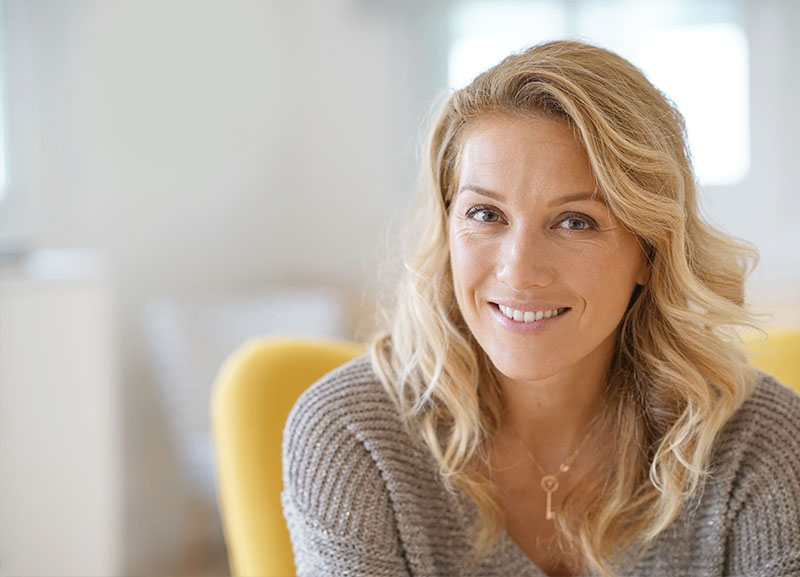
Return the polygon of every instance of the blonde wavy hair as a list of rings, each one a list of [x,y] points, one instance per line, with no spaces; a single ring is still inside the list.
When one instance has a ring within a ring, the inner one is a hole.
[[[755,324],[744,308],[744,280],[758,257],[752,247],[713,228],[701,218],[682,115],[636,67],[612,52],[579,42],[557,41],[539,45],[510,56],[449,96],[432,128],[422,174],[423,179],[406,250],[404,274],[389,330],[372,341],[373,365],[407,421],[429,449],[448,488],[468,494],[480,512],[474,540],[477,554],[487,554],[505,524],[494,488],[478,465],[498,429],[504,404],[491,363],[468,330],[455,301],[448,251],[447,212],[457,187],[459,156],[470,126],[490,114],[545,115],[568,121],[587,154],[599,188],[615,217],[638,238],[650,261],[649,282],[639,290],[621,321],[608,377],[603,425],[612,443],[583,481],[581,505],[567,494],[558,519],[562,545],[603,574],[612,574],[626,552],[649,544],[698,496],[709,471],[710,457],[716,436],[753,388],[753,371],[738,346],[736,327]]]

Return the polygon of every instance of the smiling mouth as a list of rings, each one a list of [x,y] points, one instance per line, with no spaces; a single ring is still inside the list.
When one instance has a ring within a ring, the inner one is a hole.
[[[555,317],[570,309],[568,307],[546,310],[534,311],[524,311],[515,309],[496,303],[495,304],[504,316],[514,321],[524,323],[529,323],[551,318]]]

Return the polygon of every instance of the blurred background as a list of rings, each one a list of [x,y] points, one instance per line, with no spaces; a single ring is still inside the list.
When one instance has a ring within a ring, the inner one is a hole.
[[[511,51],[553,37],[582,38],[616,50],[637,64],[685,112],[706,214],[720,227],[754,243],[763,254],[748,297],[770,326],[800,325],[800,205],[796,173],[800,127],[800,2],[789,0],[546,0],[526,1],[359,0],[3,0],[0,11],[0,575],[222,575],[228,571],[216,503],[207,409],[213,377],[225,356],[252,335],[291,334],[366,339],[375,326],[374,307],[383,287],[395,277],[386,263],[396,251],[396,233],[414,190],[419,133],[435,101]]]

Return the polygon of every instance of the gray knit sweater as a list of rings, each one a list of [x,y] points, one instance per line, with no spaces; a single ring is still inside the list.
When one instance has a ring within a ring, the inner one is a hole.
[[[468,500],[445,491],[431,457],[413,441],[402,425],[396,409],[372,370],[368,357],[361,357],[329,374],[302,395],[288,419],[284,435],[283,462],[284,486],[283,505],[292,540],[298,575],[312,577],[337,576],[495,576],[540,576],[544,575],[505,533],[492,554],[476,563],[471,556],[467,530],[476,511]],[[683,512],[644,555],[631,556],[624,568],[624,575],[669,577],[730,576],[800,576],[800,397],[768,376],[763,376],[753,394],[721,433],[712,458],[716,472],[706,486],[698,508]]]

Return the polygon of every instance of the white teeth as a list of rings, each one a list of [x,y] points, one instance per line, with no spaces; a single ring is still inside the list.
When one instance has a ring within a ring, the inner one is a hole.
[[[498,305],[499,308],[506,317],[515,321],[527,323],[532,322],[539,321],[545,318],[551,318],[560,314],[566,310],[565,308],[548,310],[546,311],[524,311],[518,310],[502,305]]]

